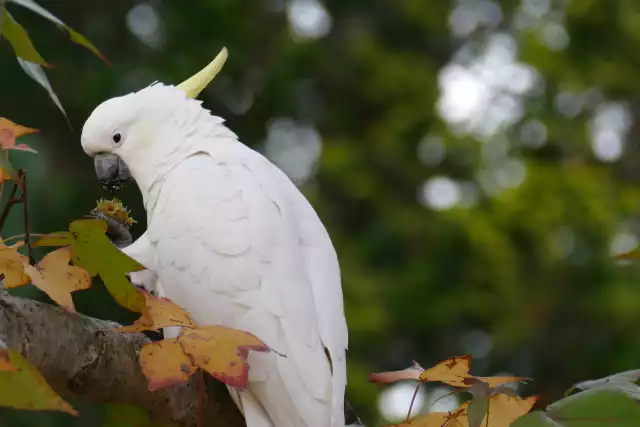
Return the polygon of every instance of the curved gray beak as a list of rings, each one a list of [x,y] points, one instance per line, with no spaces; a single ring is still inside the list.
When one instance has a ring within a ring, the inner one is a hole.
[[[132,176],[128,167],[122,159],[116,155],[108,153],[103,153],[95,155],[94,160],[95,169],[97,177],[104,189],[108,191],[116,191],[122,187],[123,185],[132,180]]]

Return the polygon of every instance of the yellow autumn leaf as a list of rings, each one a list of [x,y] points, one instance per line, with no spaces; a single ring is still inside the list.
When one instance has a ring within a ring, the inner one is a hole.
[[[0,237],[0,272],[4,277],[2,281],[5,288],[13,288],[28,284],[30,280],[24,269],[24,263],[28,264],[28,257],[21,254],[16,250],[24,243],[17,243],[11,246],[6,246]]]
[[[51,252],[44,257],[35,267],[27,264],[24,265],[25,272],[30,277],[33,284],[44,292],[53,300],[60,305],[71,311],[75,311],[73,301],[71,296],[71,292],[89,288],[91,284],[91,278],[87,272],[80,267],[68,265],[71,258],[71,251],[69,247],[64,247]]]
[[[151,392],[160,388],[187,380],[196,370],[196,366],[192,362],[191,358],[183,352],[182,347],[178,344],[177,339],[167,339],[144,345],[141,350],[140,359],[140,363],[143,373],[148,381],[148,387]]]
[[[469,354],[464,356],[458,356],[445,360],[430,368],[425,370],[420,374],[419,379],[421,382],[432,381],[437,381],[456,387],[467,387],[463,380],[473,377],[469,374],[471,358]]]
[[[536,395],[524,399],[516,396],[511,396],[503,394],[496,394],[488,397],[488,410],[479,426],[484,427],[508,427],[517,419],[530,411],[537,399]],[[458,422],[455,427],[469,427],[468,419],[466,415],[455,420]]]
[[[121,332],[139,332],[147,330],[158,330],[170,326],[179,326],[193,328],[197,326],[185,310],[167,298],[157,297],[147,292],[143,292],[145,298],[148,316],[142,316],[131,325],[117,328],[115,330]]]
[[[13,150],[26,151],[36,153],[36,151],[25,144],[17,144],[15,140],[25,135],[33,133],[40,132],[38,129],[29,128],[15,123],[3,117],[0,117],[0,147],[4,150]]]
[[[395,425],[392,427],[462,427],[462,420],[466,420],[467,414],[468,402],[464,402],[455,412],[433,412],[423,416],[418,417],[407,422]],[[468,427],[467,423],[464,427]]]
[[[247,362],[248,351],[270,352],[270,348],[254,335],[246,332],[221,326],[207,326],[198,329],[186,330],[177,339],[184,352],[191,357],[195,364],[222,382],[240,389],[246,389],[248,385],[248,374],[249,366]]]

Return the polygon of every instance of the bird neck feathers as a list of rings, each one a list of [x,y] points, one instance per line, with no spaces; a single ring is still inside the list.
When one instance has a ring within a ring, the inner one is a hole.
[[[138,100],[146,111],[145,116],[151,118],[139,128],[139,140],[144,141],[146,147],[133,155],[142,157],[131,162],[131,172],[141,191],[147,212],[151,209],[157,199],[167,175],[188,157],[198,152],[215,152],[220,143],[238,142],[236,134],[226,127],[222,118],[213,115],[201,105],[201,101],[190,99],[181,91],[172,86],[167,86],[157,83],[138,92]]]

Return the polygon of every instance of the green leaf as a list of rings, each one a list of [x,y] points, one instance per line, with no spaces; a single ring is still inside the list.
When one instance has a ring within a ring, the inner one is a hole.
[[[472,400],[469,405],[467,411],[468,422],[470,427],[480,427],[488,411],[489,407],[489,395],[479,396],[474,395]]]
[[[45,18],[53,22],[58,26],[66,27],[66,24],[54,15],[32,0],[9,0],[7,1],[12,2],[21,6],[27,8]]]
[[[27,61],[19,57],[17,57],[18,62],[21,67],[25,73],[33,79],[43,87],[48,93],[50,97],[54,103],[67,119],[68,119],[66,112],[63,107],[57,95],[54,91],[51,85],[42,68],[39,64]]]
[[[546,412],[540,411],[534,411],[523,416],[517,419],[510,427],[562,427],[562,426],[547,416]]]
[[[4,17],[2,29],[2,36],[10,43],[16,54],[18,56],[27,61],[41,65],[48,66],[47,62],[42,57],[35,48],[27,32],[22,25],[15,21],[6,9],[4,9]]]
[[[567,427],[584,425],[585,419],[589,419],[589,427],[609,427],[614,425],[618,427],[637,427],[640,423],[640,406],[637,401],[624,392],[611,390],[591,389],[568,397],[554,403],[547,408],[547,414],[553,419]]]
[[[68,26],[61,20],[38,4],[33,0],[7,0],[9,1],[27,8],[45,18],[49,20],[68,33],[71,41],[80,45],[86,48],[95,54],[106,63],[109,64],[109,63],[105,56],[85,37]]]
[[[48,93],[53,102],[63,114],[68,121],[67,115],[57,95],[53,89],[46,75],[42,69],[41,65],[47,65],[46,61],[36,51],[28,37],[26,30],[10,18],[9,14],[6,13],[8,20],[13,22],[9,24],[11,34],[11,38],[5,35],[16,51],[19,64],[24,71],[28,75],[43,87]],[[56,24],[59,28],[67,33],[72,41],[83,46],[91,51],[108,64],[109,63],[102,53],[85,37],[68,26],[58,18],[32,0],[7,0],[29,9]],[[18,49],[11,40],[16,40],[20,41],[19,48],[21,53],[18,53]],[[18,25],[17,30],[15,25]]]
[[[145,269],[142,265],[126,255],[114,246],[105,234],[107,227],[105,221],[93,219],[81,219],[70,223],[69,232],[64,231],[52,233],[35,242],[34,247],[49,246],[71,246],[72,250],[71,258],[74,264],[83,268],[92,276],[99,275],[108,291],[121,306],[135,312],[146,314],[147,310],[144,295],[133,286],[126,277],[127,273]]]
[[[72,41],[86,48],[92,52],[107,64],[110,65],[110,63],[106,57],[84,36],[76,31],[69,27],[65,27],[68,32],[71,40]]]
[[[640,380],[640,370],[630,370],[615,374],[601,379],[584,381],[576,384],[569,389],[565,394],[565,397],[575,390],[584,390],[594,388],[601,388],[624,390],[629,388],[633,389],[638,388],[632,384],[639,380]]]
[[[105,234],[107,227],[105,222],[101,220],[83,219],[72,222],[69,228],[73,236],[72,251],[72,259],[75,265],[82,267],[92,276],[99,275],[102,279],[108,291],[120,305],[132,311],[146,314],[146,305],[144,296],[126,279],[126,273],[145,269],[142,265],[126,255],[114,246]]]
[[[583,427],[587,425],[591,427],[636,427],[640,425],[640,406],[637,401],[640,396],[640,387],[630,384],[622,388],[625,390],[607,388],[610,386],[593,388],[587,390],[562,399],[548,406],[546,412],[533,412],[518,419],[511,427]],[[612,384],[611,387],[621,387]]]
[[[3,362],[0,367],[0,405],[17,409],[32,410],[49,410],[60,411],[75,415],[79,414],[53,390],[35,367],[31,364],[18,353],[5,347],[0,350],[0,357]]]

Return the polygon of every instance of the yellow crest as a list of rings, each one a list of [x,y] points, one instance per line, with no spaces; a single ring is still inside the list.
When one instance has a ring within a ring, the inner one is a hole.
[[[221,70],[228,57],[228,52],[226,48],[223,48],[219,54],[215,58],[215,59],[199,72],[175,87],[185,92],[189,98],[196,98],[201,92],[213,79]]]

